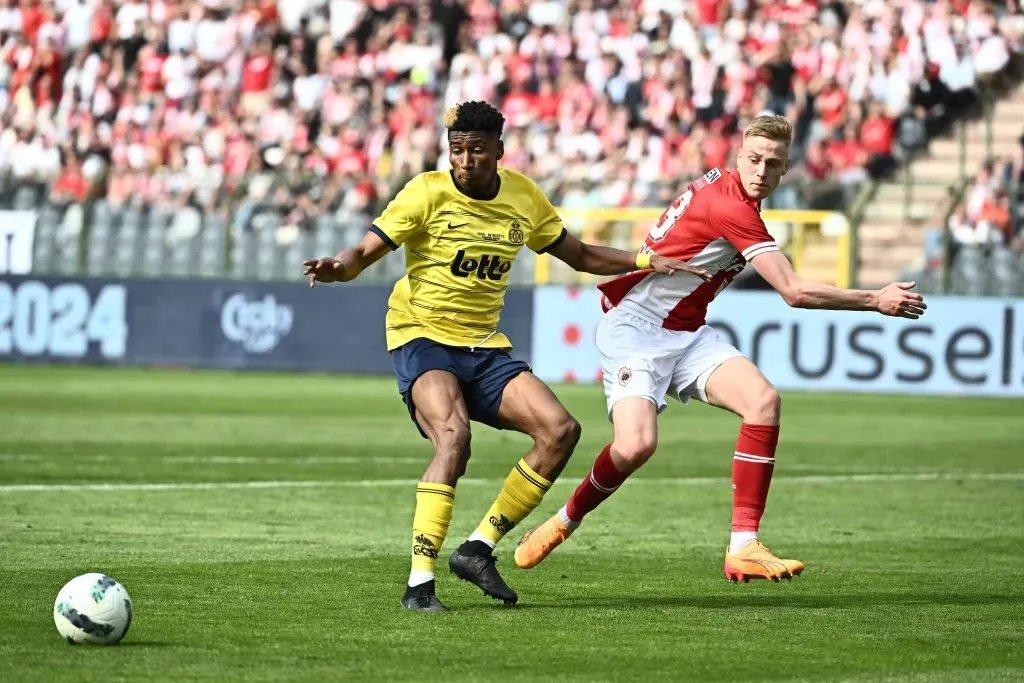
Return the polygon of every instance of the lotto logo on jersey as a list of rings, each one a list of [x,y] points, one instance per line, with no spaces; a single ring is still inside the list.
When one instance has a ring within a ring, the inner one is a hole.
[[[476,277],[482,280],[500,281],[511,268],[513,262],[505,260],[496,255],[482,254],[479,259],[467,256],[465,250],[461,249],[457,253],[450,266],[450,272],[457,277],[469,277],[475,273]]]

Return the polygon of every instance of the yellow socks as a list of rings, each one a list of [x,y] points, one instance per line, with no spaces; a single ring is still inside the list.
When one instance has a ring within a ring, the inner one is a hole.
[[[452,516],[456,488],[442,484],[420,482],[417,487],[417,501],[413,524],[412,557],[411,569],[408,586],[416,586],[433,580],[437,558],[442,548]],[[535,472],[524,460],[520,460],[508,475],[498,496],[477,528],[470,537],[469,541],[481,541],[493,547],[510,531],[539,505],[552,483]]]
[[[413,524],[412,557],[412,567],[408,585],[413,586],[433,580],[436,561],[445,539],[453,511],[455,488],[442,484],[420,482],[417,486],[417,501]]]
[[[539,505],[552,483],[535,472],[522,458],[512,470],[505,480],[503,487],[498,496],[474,533],[470,537],[470,541],[482,541],[493,547],[510,531]]]

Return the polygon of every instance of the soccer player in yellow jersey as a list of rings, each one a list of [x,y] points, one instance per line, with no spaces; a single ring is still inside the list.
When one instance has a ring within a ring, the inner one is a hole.
[[[389,251],[405,245],[407,275],[395,284],[386,319],[386,337],[402,397],[419,431],[433,443],[434,457],[418,484],[411,542],[412,567],[401,606],[415,611],[447,612],[435,593],[434,569],[452,516],[457,480],[465,471],[470,454],[470,420],[532,436],[534,445],[509,473],[500,492],[474,533],[448,559],[451,572],[509,605],[519,598],[496,571],[493,547],[537,506],[563,468],[580,437],[581,428],[544,383],[531,374],[529,364],[510,358],[511,342],[497,327],[512,264],[523,245],[538,253],[549,253],[579,271],[608,276],[647,268],[665,274],[683,271],[707,278],[706,272],[677,260],[585,244],[568,233],[544,192],[524,175],[501,167],[503,115],[485,102],[469,102],[450,108],[445,117],[452,170],[421,173],[412,179],[389,204],[360,243],[332,257],[303,261],[310,282],[348,282]]]

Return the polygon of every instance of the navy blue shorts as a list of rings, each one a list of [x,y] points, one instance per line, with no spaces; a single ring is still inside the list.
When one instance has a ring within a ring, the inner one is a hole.
[[[498,413],[504,389],[508,382],[522,372],[532,370],[527,362],[512,359],[508,352],[500,349],[483,349],[471,350],[465,347],[448,346],[425,338],[418,338],[392,351],[391,355],[400,393],[412,419],[423,436],[427,436],[417,422],[411,392],[412,385],[419,376],[431,370],[449,371],[458,377],[470,419],[500,429]]]

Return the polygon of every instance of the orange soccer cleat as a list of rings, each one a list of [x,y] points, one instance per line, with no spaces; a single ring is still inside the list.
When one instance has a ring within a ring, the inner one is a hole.
[[[517,567],[524,569],[530,569],[538,564],[571,535],[574,529],[563,522],[559,515],[556,514],[527,533],[520,541],[515,551],[514,557]]]
[[[748,543],[737,551],[733,553],[731,548],[727,548],[724,566],[725,577],[734,582],[748,582],[752,579],[766,579],[776,582],[783,578],[788,580],[802,572],[805,566],[801,561],[787,559],[780,559],[758,541],[754,540]]]

